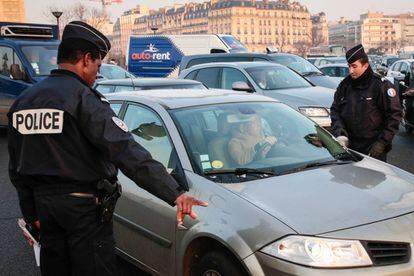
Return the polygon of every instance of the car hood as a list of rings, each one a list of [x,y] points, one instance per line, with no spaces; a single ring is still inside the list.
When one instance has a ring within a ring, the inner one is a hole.
[[[330,108],[332,104],[334,96],[335,91],[331,89],[316,86],[312,87],[300,88],[285,89],[271,90],[264,91],[264,95],[272,97],[285,103],[296,109],[302,106],[318,106]]]
[[[306,80],[307,79],[312,83],[318,86],[324,87],[336,90],[340,82],[338,79],[334,78],[324,75],[309,75],[311,76],[306,76]]]
[[[313,235],[349,228],[380,221],[399,216],[414,211],[414,176],[393,166],[366,157],[362,161],[345,165],[336,165],[253,181],[237,184],[222,184],[228,189],[286,224],[299,233]]]

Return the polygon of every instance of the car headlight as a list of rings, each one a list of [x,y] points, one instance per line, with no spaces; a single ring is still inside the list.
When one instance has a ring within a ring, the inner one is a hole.
[[[309,117],[328,117],[329,115],[329,113],[327,109],[322,107],[299,107],[299,111],[305,115]]]
[[[346,240],[332,239],[313,237],[295,235],[293,236],[289,236],[273,243],[260,250],[262,252],[272,256],[302,265],[321,268],[356,267],[369,266],[373,264],[365,249],[358,240]]]

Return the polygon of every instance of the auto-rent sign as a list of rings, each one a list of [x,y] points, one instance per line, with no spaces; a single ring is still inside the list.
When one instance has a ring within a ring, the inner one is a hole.
[[[183,54],[173,42],[168,38],[164,36],[148,36],[146,37],[131,37],[129,48],[128,66],[128,70],[137,76],[146,77],[165,77],[167,76],[178,67],[181,61]]]

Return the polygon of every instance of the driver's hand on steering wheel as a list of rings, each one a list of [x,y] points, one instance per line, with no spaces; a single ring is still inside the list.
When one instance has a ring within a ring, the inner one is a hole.
[[[278,142],[276,141],[278,141],[276,137],[272,136],[266,136],[264,140],[270,144],[272,146]]]

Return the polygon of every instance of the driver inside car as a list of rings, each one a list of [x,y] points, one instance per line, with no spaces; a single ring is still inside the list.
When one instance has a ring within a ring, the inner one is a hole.
[[[256,114],[241,115],[237,118],[240,122],[234,131],[228,145],[229,154],[235,164],[240,166],[245,165],[253,161],[262,159],[266,157],[273,145],[277,144],[277,138],[273,136],[268,136],[264,135],[262,123],[260,116]]]

